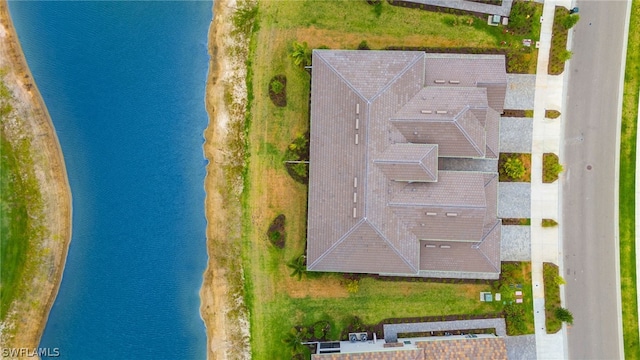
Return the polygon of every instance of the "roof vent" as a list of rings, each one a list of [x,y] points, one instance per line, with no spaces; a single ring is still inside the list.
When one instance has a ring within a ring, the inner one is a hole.
[[[461,82],[458,80],[450,80],[449,83],[452,84],[458,84]]]
[[[426,215],[429,216],[435,216],[438,214],[435,212],[427,212]]]
[[[434,80],[434,83],[439,84],[445,84],[446,82],[445,80],[441,79],[438,79]]]
[[[354,192],[353,197],[353,202],[356,203],[357,201],[357,194],[358,193]]]
[[[447,111],[445,110],[437,110],[436,113],[439,114],[447,114]]]
[[[456,217],[459,215],[456,213],[446,213],[446,216],[449,217]]]
[[[421,110],[421,113],[424,114],[430,114],[433,112],[430,110]]]
[[[358,139],[358,134],[355,134],[355,143],[357,146],[359,142]]]
[[[436,248],[436,245],[430,244],[426,244],[425,247],[428,248]]]
[[[449,245],[440,245],[440,248],[443,249],[448,249],[452,247]]]
[[[355,129],[358,130],[359,128],[359,120],[357,117],[355,120]]]
[[[353,218],[356,218],[357,212],[356,213],[356,209],[354,206],[353,211]]]
[[[354,177],[354,188],[357,188],[357,177]]]
[[[356,114],[359,114],[360,112],[360,107],[358,102],[356,105]]]

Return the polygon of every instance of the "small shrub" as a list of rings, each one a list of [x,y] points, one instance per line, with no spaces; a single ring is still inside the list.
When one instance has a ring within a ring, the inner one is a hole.
[[[566,49],[562,49],[558,54],[558,59],[563,62],[568,61],[572,56],[572,52]]]
[[[543,153],[543,183],[552,183],[557,180],[559,175],[563,170],[563,166],[559,162],[558,156],[553,153]]]
[[[276,94],[281,94],[284,89],[284,85],[279,81],[275,79],[270,83],[270,90]]]
[[[561,114],[559,111],[555,110],[545,110],[545,117],[547,118],[554,119],[558,118]]]
[[[514,179],[519,179],[523,176],[525,172],[525,168],[523,162],[518,158],[513,157],[506,160],[504,165],[504,169],[506,174],[510,177]]]
[[[560,307],[555,310],[555,315],[557,319],[563,322],[565,322],[569,324],[573,324],[573,316],[571,312],[565,308]]]
[[[524,117],[527,117],[532,118],[534,115],[534,111],[532,110],[524,110]]]
[[[558,225],[558,224],[555,220],[551,219],[542,219],[541,226],[544,227],[554,227]]]
[[[364,41],[361,41],[357,48],[359,50],[370,50],[370,47],[368,45],[366,40],[362,40]]]
[[[307,184],[308,182],[309,165],[305,162],[309,160],[309,132],[307,132],[303,135],[299,135],[287,148],[284,159],[285,163],[285,167],[290,176],[295,180],[303,184]],[[290,162],[292,161],[302,161],[300,162]]]
[[[290,52],[290,56],[296,66],[309,66],[311,63],[311,56],[312,54],[306,42],[300,43],[296,41],[293,41]]]
[[[286,75],[280,74],[275,76],[270,80],[269,85],[269,96],[274,105],[281,107],[285,107],[287,104],[286,88],[287,80]]]
[[[379,18],[381,15],[383,10],[383,6],[382,1],[378,1],[378,2],[374,4],[374,13],[377,18]]]
[[[356,279],[346,279],[345,282],[345,286],[348,293],[352,293],[353,294],[358,292],[359,290],[359,281]]]
[[[579,15],[577,14],[572,14],[566,16],[561,19],[561,23],[564,29],[568,30],[572,28],[579,20]]]

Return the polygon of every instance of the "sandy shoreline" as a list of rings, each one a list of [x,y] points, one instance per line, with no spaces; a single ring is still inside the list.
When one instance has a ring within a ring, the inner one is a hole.
[[[15,100],[14,109],[23,121],[18,126],[21,133],[31,138],[31,150],[36,176],[39,183],[43,204],[44,222],[47,228],[39,250],[43,255],[43,260],[29,286],[29,297],[23,302],[12,305],[0,336],[2,347],[38,347],[49,313],[57,294],[62,276],[71,237],[72,201],[63,155],[53,124],[27,64],[9,14],[6,0],[0,0],[0,68],[8,69],[5,81],[7,86],[13,93]]]
[[[207,335],[207,359],[250,358],[249,330],[248,315],[244,302],[242,270],[240,252],[242,210],[240,202],[243,183],[226,172],[233,162],[238,163],[238,154],[228,154],[229,143],[239,136],[236,132],[243,127],[245,113],[247,93],[245,84],[246,72],[245,63],[249,39],[234,32],[233,15],[238,5],[235,0],[214,0],[214,18],[209,31],[209,45],[210,63],[205,96],[205,103],[209,118],[209,124],[204,134],[205,138],[204,153],[209,162],[205,182],[205,212],[207,220],[207,252],[209,257],[200,293],[201,305],[200,313],[205,323]]]

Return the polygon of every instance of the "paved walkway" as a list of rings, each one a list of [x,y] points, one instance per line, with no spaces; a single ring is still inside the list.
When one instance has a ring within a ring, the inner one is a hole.
[[[546,152],[553,152],[560,155],[562,163],[562,154],[559,153],[560,147],[562,116],[556,119],[545,119],[545,109],[563,111],[564,75],[552,76],[547,74],[550,47],[555,6],[564,6],[571,9],[571,0],[546,0],[543,7],[542,24],[536,76],[532,143],[531,184],[531,253],[536,352],[539,359],[563,359],[567,357],[566,346],[566,327],[556,334],[547,334],[545,326],[544,294],[542,268],[543,262],[553,262],[562,268],[561,259],[562,248],[559,227],[542,228],[541,223],[543,218],[560,220],[558,210],[561,204],[559,181],[549,184],[542,184],[542,155]]]
[[[493,15],[495,14],[503,16],[509,16],[511,11],[513,0],[503,0],[501,6],[481,3],[465,0],[407,0],[405,1],[430,5],[463,10]]]
[[[398,333],[413,333],[418,332],[441,331],[467,330],[480,329],[490,329],[492,328],[496,330],[496,335],[506,337],[506,326],[504,318],[494,318],[492,319],[462,320],[452,321],[429,322],[394,324],[383,324],[384,337],[386,342],[396,342],[398,337]]]

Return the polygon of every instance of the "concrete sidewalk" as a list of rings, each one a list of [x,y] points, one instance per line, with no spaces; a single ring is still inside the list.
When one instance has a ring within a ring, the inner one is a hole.
[[[561,133],[562,116],[556,119],[545,119],[545,110],[557,110],[562,113],[564,86],[564,75],[552,76],[547,73],[555,6],[571,7],[571,0],[547,0],[544,1],[536,77],[534,106],[531,173],[531,255],[536,352],[539,359],[563,359],[567,357],[565,328],[555,334],[547,334],[545,322],[543,274],[543,262],[551,262],[560,266],[562,249],[559,227],[545,228],[541,226],[542,218],[553,219],[559,222],[560,188],[558,180],[551,184],[542,184],[542,161],[543,153],[548,152],[559,154]]]

